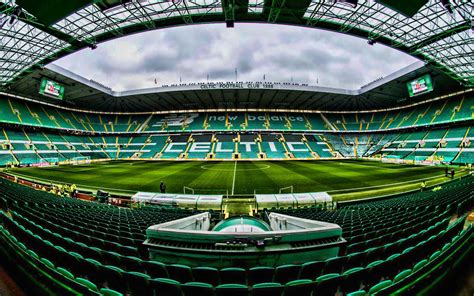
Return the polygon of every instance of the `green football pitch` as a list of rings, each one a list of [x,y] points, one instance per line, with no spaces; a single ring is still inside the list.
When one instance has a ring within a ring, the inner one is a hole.
[[[26,176],[41,181],[49,181],[73,183],[83,188],[100,189],[131,194],[138,191],[158,192],[160,180],[166,183],[169,193],[182,193],[184,185],[193,189],[195,194],[228,194],[233,196],[270,193],[279,193],[280,188],[293,186],[294,192],[308,192],[327,191],[343,199],[355,196],[356,192],[371,192],[358,197],[364,197],[379,194],[385,194],[418,188],[422,180],[429,180],[429,185],[444,181],[444,167],[389,164],[372,161],[344,160],[320,160],[316,161],[218,161],[112,161],[81,165],[71,165],[37,168],[22,168],[11,171],[22,176]]]

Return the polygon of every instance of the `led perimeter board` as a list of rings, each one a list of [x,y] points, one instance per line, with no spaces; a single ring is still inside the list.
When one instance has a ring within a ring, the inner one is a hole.
[[[431,78],[432,77],[428,74],[425,75],[420,77],[407,83],[408,93],[409,91],[409,96],[411,97],[427,93],[432,91],[433,90],[433,86]]]
[[[64,96],[65,89],[64,86],[56,82],[43,77],[40,84],[39,93],[46,96],[53,98],[62,100]]]

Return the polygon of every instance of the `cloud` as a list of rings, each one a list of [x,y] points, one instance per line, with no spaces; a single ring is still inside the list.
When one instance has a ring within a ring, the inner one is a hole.
[[[208,74],[212,81],[227,81],[235,79],[235,68],[238,68],[238,80],[243,81],[261,81],[264,74],[267,81],[286,82],[292,79],[296,82],[314,84],[318,81],[323,86],[355,89],[371,81],[394,72],[414,62],[414,58],[398,51],[379,44],[372,46],[366,45],[366,40],[337,33],[314,29],[277,25],[237,24],[235,28],[229,29],[221,24],[179,27],[152,31],[120,38],[100,44],[96,50],[85,49],[57,61],[59,65],[87,78],[98,81],[118,91],[122,90],[153,87],[155,78],[159,85],[178,83],[181,77],[184,82],[197,82],[206,81]]]

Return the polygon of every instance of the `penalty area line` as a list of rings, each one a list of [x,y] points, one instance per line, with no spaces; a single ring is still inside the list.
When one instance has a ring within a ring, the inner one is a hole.
[[[231,195],[234,195],[235,181],[236,177],[236,173],[237,161],[235,161],[234,169],[233,180],[232,186]]]

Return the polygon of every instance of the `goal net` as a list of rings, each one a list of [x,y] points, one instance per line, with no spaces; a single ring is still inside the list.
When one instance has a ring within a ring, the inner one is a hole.
[[[85,164],[89,164],[91,163],[91,159],[90,156],[82,156],[80,157],[75,157],[71,160],[73,165]]]
[[[49,163],[50,165],[59,163],[59,158],[55,157],[57,158],[43,158],[45,162]]]

